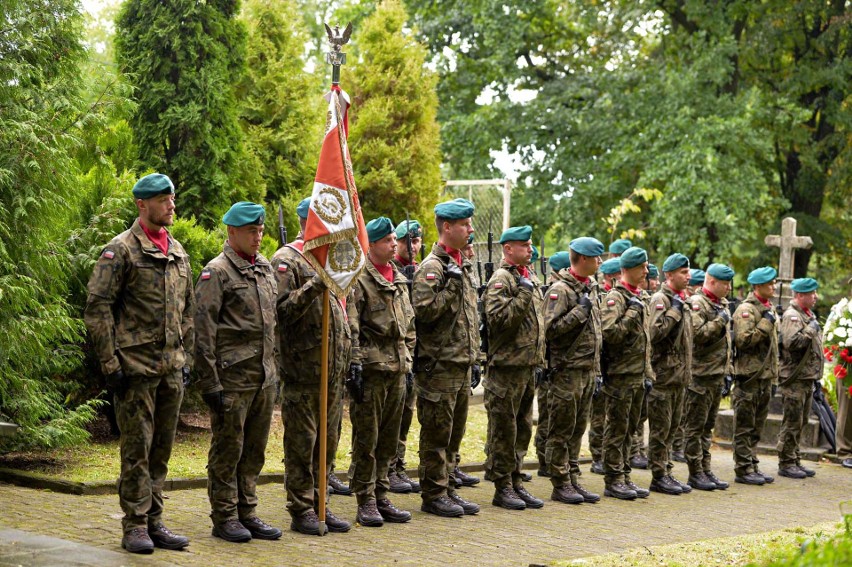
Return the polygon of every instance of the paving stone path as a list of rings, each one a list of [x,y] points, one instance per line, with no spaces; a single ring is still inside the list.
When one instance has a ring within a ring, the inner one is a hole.
[[[419,495],[394,496],[394,503],[413,512],[413,520],[408,524],[369,528],[355,526],[349,534],[330,534],[324,538],[305,536],[289,531],[284,489],[279,483],[259,486],[259,516],[286,531],[278,542],[254,541],[247,544],[229,544],[211,536],[206,489],[172,491],[167,494],[165,521],[170,528],[191,538],[191,546],[184,552],[157,550],[151,557],[132,556],[120,550],[120,511],[116,496],[75,496],[0,484],[0,565],[235,565],[355,565],[359,566],[436,565],[528,566],[634,548],[739,535],[840,520],[839,502],[852,499],[852,471],[833,464],[808,465],[817,469],[816,478],[798,481],[777,477],[775,484],[757,488],[732,483],[729,490],[669,497],[654,493],[646,500],[623,502],[608,498],[595,505],[565,505],[547,501],[543,509],[518,512],[499,509],[490,504],[493,488],[487,483],[460,491],[464,497],[483,506],[479,516],[445,520],[419,512]],[[337,515],[353,520],[355,513],[355,498],[335,496],[330,507]],[[733,481],[732,460],[728,451],[713,451],[718,476]],[[527,486],[532,493],[547,500],[550,493],[549,480],[537,477]],[[603,477],[584,471],[583,484],[596,491],[603,491]],[[644,487],[650,483],[649,471],[636,471],[633,479]],[[685,480],[687,466],[677,463],[674,475]],[[775,475],[777,465],[767,457],[763,470]]]

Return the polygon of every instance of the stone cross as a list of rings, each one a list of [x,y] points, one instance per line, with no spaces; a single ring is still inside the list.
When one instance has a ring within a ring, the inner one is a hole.
[[[780,260],[778,269],[779,273],[778,278],[779,282],[783,284],[788,284],[792,281],[794,272],[795,249],[808,249],[812,247],[813,241],[809,236],[797,236],[796,232],[797,220],[791,217],[783,218],[782,225],[781,235],[769,235],[765,237],[765,244],[769,246],[780,247]],[[786,306],[788,300],[792,295],[789,289],[789,285],[783,285],[782,298]]]

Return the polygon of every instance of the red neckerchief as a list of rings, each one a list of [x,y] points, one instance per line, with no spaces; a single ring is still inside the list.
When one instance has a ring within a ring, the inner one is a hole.
[[[769,300],[768,299],[764,299],[756,293],[754,295],[764,307],[771,308],[771,305]]]
[[[412,265],[417,266],[419,262],[415,261],[409,261],[403,258],[398,254],[395,254],[395,259],[399,264],[403,266]]]
[[[241,258],[249,262],[254,266],[256,257],[255,255],[248,255],[241,252],[235,249],[234,248],[234,252]]]
[[[803,310],[809,318],[813,318],[813,313],[808,309],[803,308]]]
[[[702,293],[709,299],[713,302],[717,304],[721,303],[720,302],[720,298],[719,298],[705,287],[702,287]]]
[[[608,292],[612,290],[612,286],[608,283],[605,283],[604,286],[604,290]]]
[[[678,291],[674,290],[667,282],[666,286],[676,295],[682,300],[686,300],[686,295],[684,291]]]
[[[581,276],[576,273],[573,269],[573,267],[570,267],[569,270],[570,274],[581,283],[585,284],[589,282],[589,278],[587,277]]]
[[[514,265],[519,275],[526,278],[529,278],[530,274],[529,270],[527,266]]]
[[[633,286],[627,282],[623,280],[621,280],[622,285],[631,292],[636,295],[639,296],[641,295],[641,289],[637,287]]]
[[[167,255],[169,246],[168,237],[168,233],[165,228],[161,227],[158,232],[152,232],[143,222],[140,217],[139,223],[144,233],[155,246],[165,255]]]
[[[371,258],[371,262],[381,276],[389,282],[393,282],[393,268],[391,264],[381,265],[374,263]]]
[[[439,244],[447,253],[452,259],[454,259],[459,266],[462,266],[462,260],[461,251],[449,247],[441,243]]]

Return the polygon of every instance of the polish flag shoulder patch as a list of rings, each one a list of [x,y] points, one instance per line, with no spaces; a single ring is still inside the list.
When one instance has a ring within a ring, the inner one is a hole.
[[[799,317],[797,316],[792,316],[789,318],[793,321],[798,321],[799,319]]]
[[[693,304],[692,307],[693,311],[698,311],[700,310],[700,306],[696,303],[697,304]]]
[[[655,307],[657,311],[658,310],[663,310],[665,309],[665,305],[662,303],[657,303]]]
[[[286,272],[288,271],[288,267],[287,265],[282,263],[278,267],[278,272]]]
[[[497,282],[494,284],[494,288],[497,289],[502,289],[503,287],[503,283],[501,282]]]
[[[201,273],[200,279],[203,281],[209,280],[211,277],[211,272],[208,270],[203,270]]]
[[[607,305],[610,306],[614,306],[616,302],[614,299],[611,299],[607,301]]]
[[[431,272],[427,272],[426,277],[427,280],[435,280],[437,277],[436,273]]]
[[[112,250],[106,249],[102,252],[102,256],[106,259],[113,259],[115,255],[115,254]]]
[[[555,300],[558,299],[558,294],[556,293],[550,293],[549,296],[551,300]]]
[[[742,314],[742,318],[748,318],[750,317],[750,313],[746,311],[745,310]]]

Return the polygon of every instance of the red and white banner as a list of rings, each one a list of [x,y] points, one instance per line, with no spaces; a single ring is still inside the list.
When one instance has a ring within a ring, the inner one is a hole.
[[[365,264],[368,241],[366,229],[358,197],[347,143],[349,96],[336,85],[325,97],[329,102],[325,137],[322,146],[304,236],[304,249],[305,255],[330,289],[340,298],[345,298]]]

